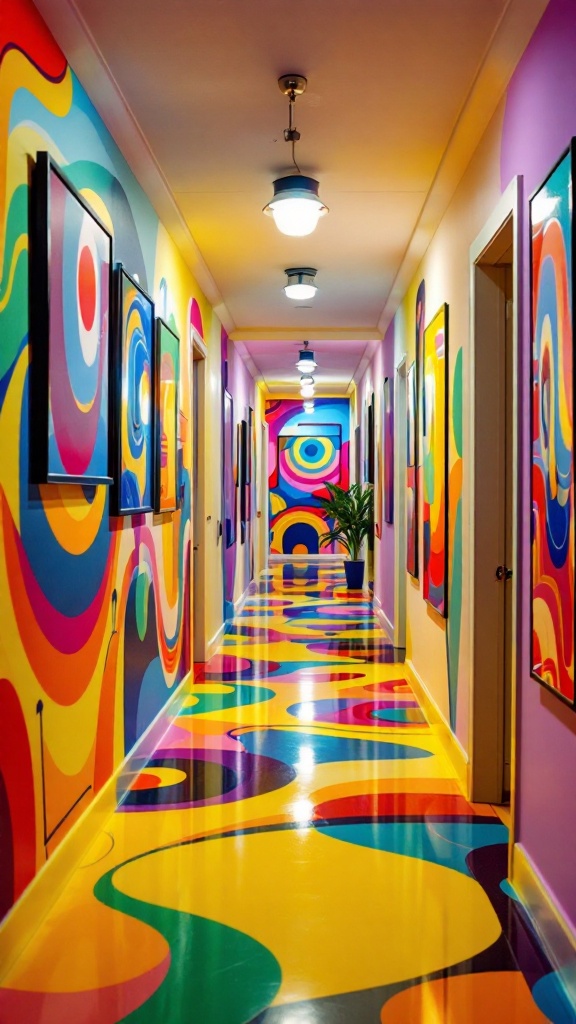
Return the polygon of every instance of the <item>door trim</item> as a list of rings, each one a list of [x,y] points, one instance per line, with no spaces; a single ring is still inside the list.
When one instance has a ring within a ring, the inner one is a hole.
[[[395,367],[394,380],[394,433],[395,437],[394,454],[394,528],[396,540],[395,547],[394,586],[394,644],[396,648],[404,649],[406,645],[406,518],[405,503],[406,485],[406,454],[407,438],[405,425],[407,413],[406,378],[408,365],[407,356],[403,355]]]
[[[490,639],[482,637],[478,628],[477,585],[475,580],[476,540],[475,522],[476,500],[475,493],[476,439],[475,434],[477,397],[476,388],[476,277],[481,258],[507,222],[512,218],[513,244],[513,263],[512,380],[509,390],[512,402],[512,461],[516,470],[513,474],[511,519],[513,576],[511,582],[512,623],[511,638],[511,784],[510,803],[511,811],[510,844],[511,850],[514,834],[515,775],[516,763],[516,712],[518,617],[518,473],[519,461],[518,382],[518,361],[521,273],[523,253],[521,219],[523,185],[522,176],[512,180],[480,233],[470,247],[470,348],[465,391],[468,395],[468,415],[465,422],[468,430],[468,443],[464,448],[469,454],[464,467],[464,494],[469,496],[465,519],[469,527],[470,574],[469,589],[469,655],[470,677],[469,740],[470,755],[468,789],[473,800],[495,802],[499,799],[494,780],[487,783],[479,777],[475,749],[487,750],[494,765],[501,756],[498,745],[502,729],[503,689],[489,705],[488,713],[477,719],[475,711],[480,695],[476,677],[476,648]]]

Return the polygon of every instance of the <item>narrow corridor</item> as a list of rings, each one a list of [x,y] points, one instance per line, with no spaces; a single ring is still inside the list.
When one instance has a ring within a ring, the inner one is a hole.
[[[549,962],[539,948],[525,914],[506,883],[507,829],[491,806],[467,803],[435,729],[427,722],[395,652],[379,625],[366,595],[345,591],[340,569],[293,565],[277,566],[263,576],[227,634],[221,652],[205,666],[183,698],[177,718],[166,716],[166,733],[152,759],[135,771],[126,797],[0,989],[0,1024],[249,1024],[486,1024],[536,1024],[547,1020],[565,1024],[575,1019]]]

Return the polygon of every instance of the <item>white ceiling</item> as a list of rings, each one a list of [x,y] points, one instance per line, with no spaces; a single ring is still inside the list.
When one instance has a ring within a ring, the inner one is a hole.
[[[334,387],[357,367],[368,340],[381,337],[548,0],[162,0],[35,0],[233,339],[249,343],[243,355],[274,385],[284,364],[278,345],[307,338],[349,348],[345,369],[334,364]],[[290,72],[307,75],[309,88],[296,102],[296,124],[303,137],[295,149],[302,171],[319,179],[321,197],[331,210],[311,237],[287,239],[260,210],[272,196],[272,179],[290,171],[290,148],[282,136],[288,121],[288,102],[277,87],[277,76]],[[284,268],[301,265],[317,267],[318,295],[303,308],[284,297]]]

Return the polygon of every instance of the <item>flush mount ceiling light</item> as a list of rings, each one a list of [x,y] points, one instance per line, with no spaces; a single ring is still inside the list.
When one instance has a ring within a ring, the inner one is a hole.
[[[295,364],[297,369],[302,373],[310,373],[318,366],[314,358],[314,352],[308,349],[309,342],[307,340],[303,342],[304,348],[299,353],[299,361]]]
[[[317,286],[315,282],[316,269],[308,267],[302,267],[298,268],[288,268],[284,271],[287,276],[287,284],[283,287],[287,297],[294,300],[304,300],[313,298],[317,290]]]
[[[292,145],[292,159],[296,172],[279,178],[273,182],[274,190],[273,199],[264,207],[263,212],[273,217],[277,227],[283,234],[300,237],[312,233],[316,227],[320,217],[327,213],[328,209],[319,197],[319,183],[316,179],[302,174],[295,157],[295,144],[301,137],[293,123],[293,112],[296,96],[304,93],[307,85],[307,78],[297,74],[287,74],[278,78],[278,84],[283,94],[289,96],[289,127],[284,130],[284,139]]]

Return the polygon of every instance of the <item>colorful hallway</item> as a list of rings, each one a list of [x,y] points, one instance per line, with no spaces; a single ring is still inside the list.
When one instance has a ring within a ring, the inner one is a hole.
[[[153,1024],[338,1024],[455,1024],[568,1023],[576,1019],[507,879],[507,829],[492,806],[467,803],[436,728],[427,722],[401,660],[381,628],[367,593],[346,591],[340,567],[284,563],[264,573],[226,634],[220,652],[201,669],[163,721],[163,737],[147,764],[132,763],[126,798],[103,828],[67,887],[4,982],[0,994],[1,1024]]]

